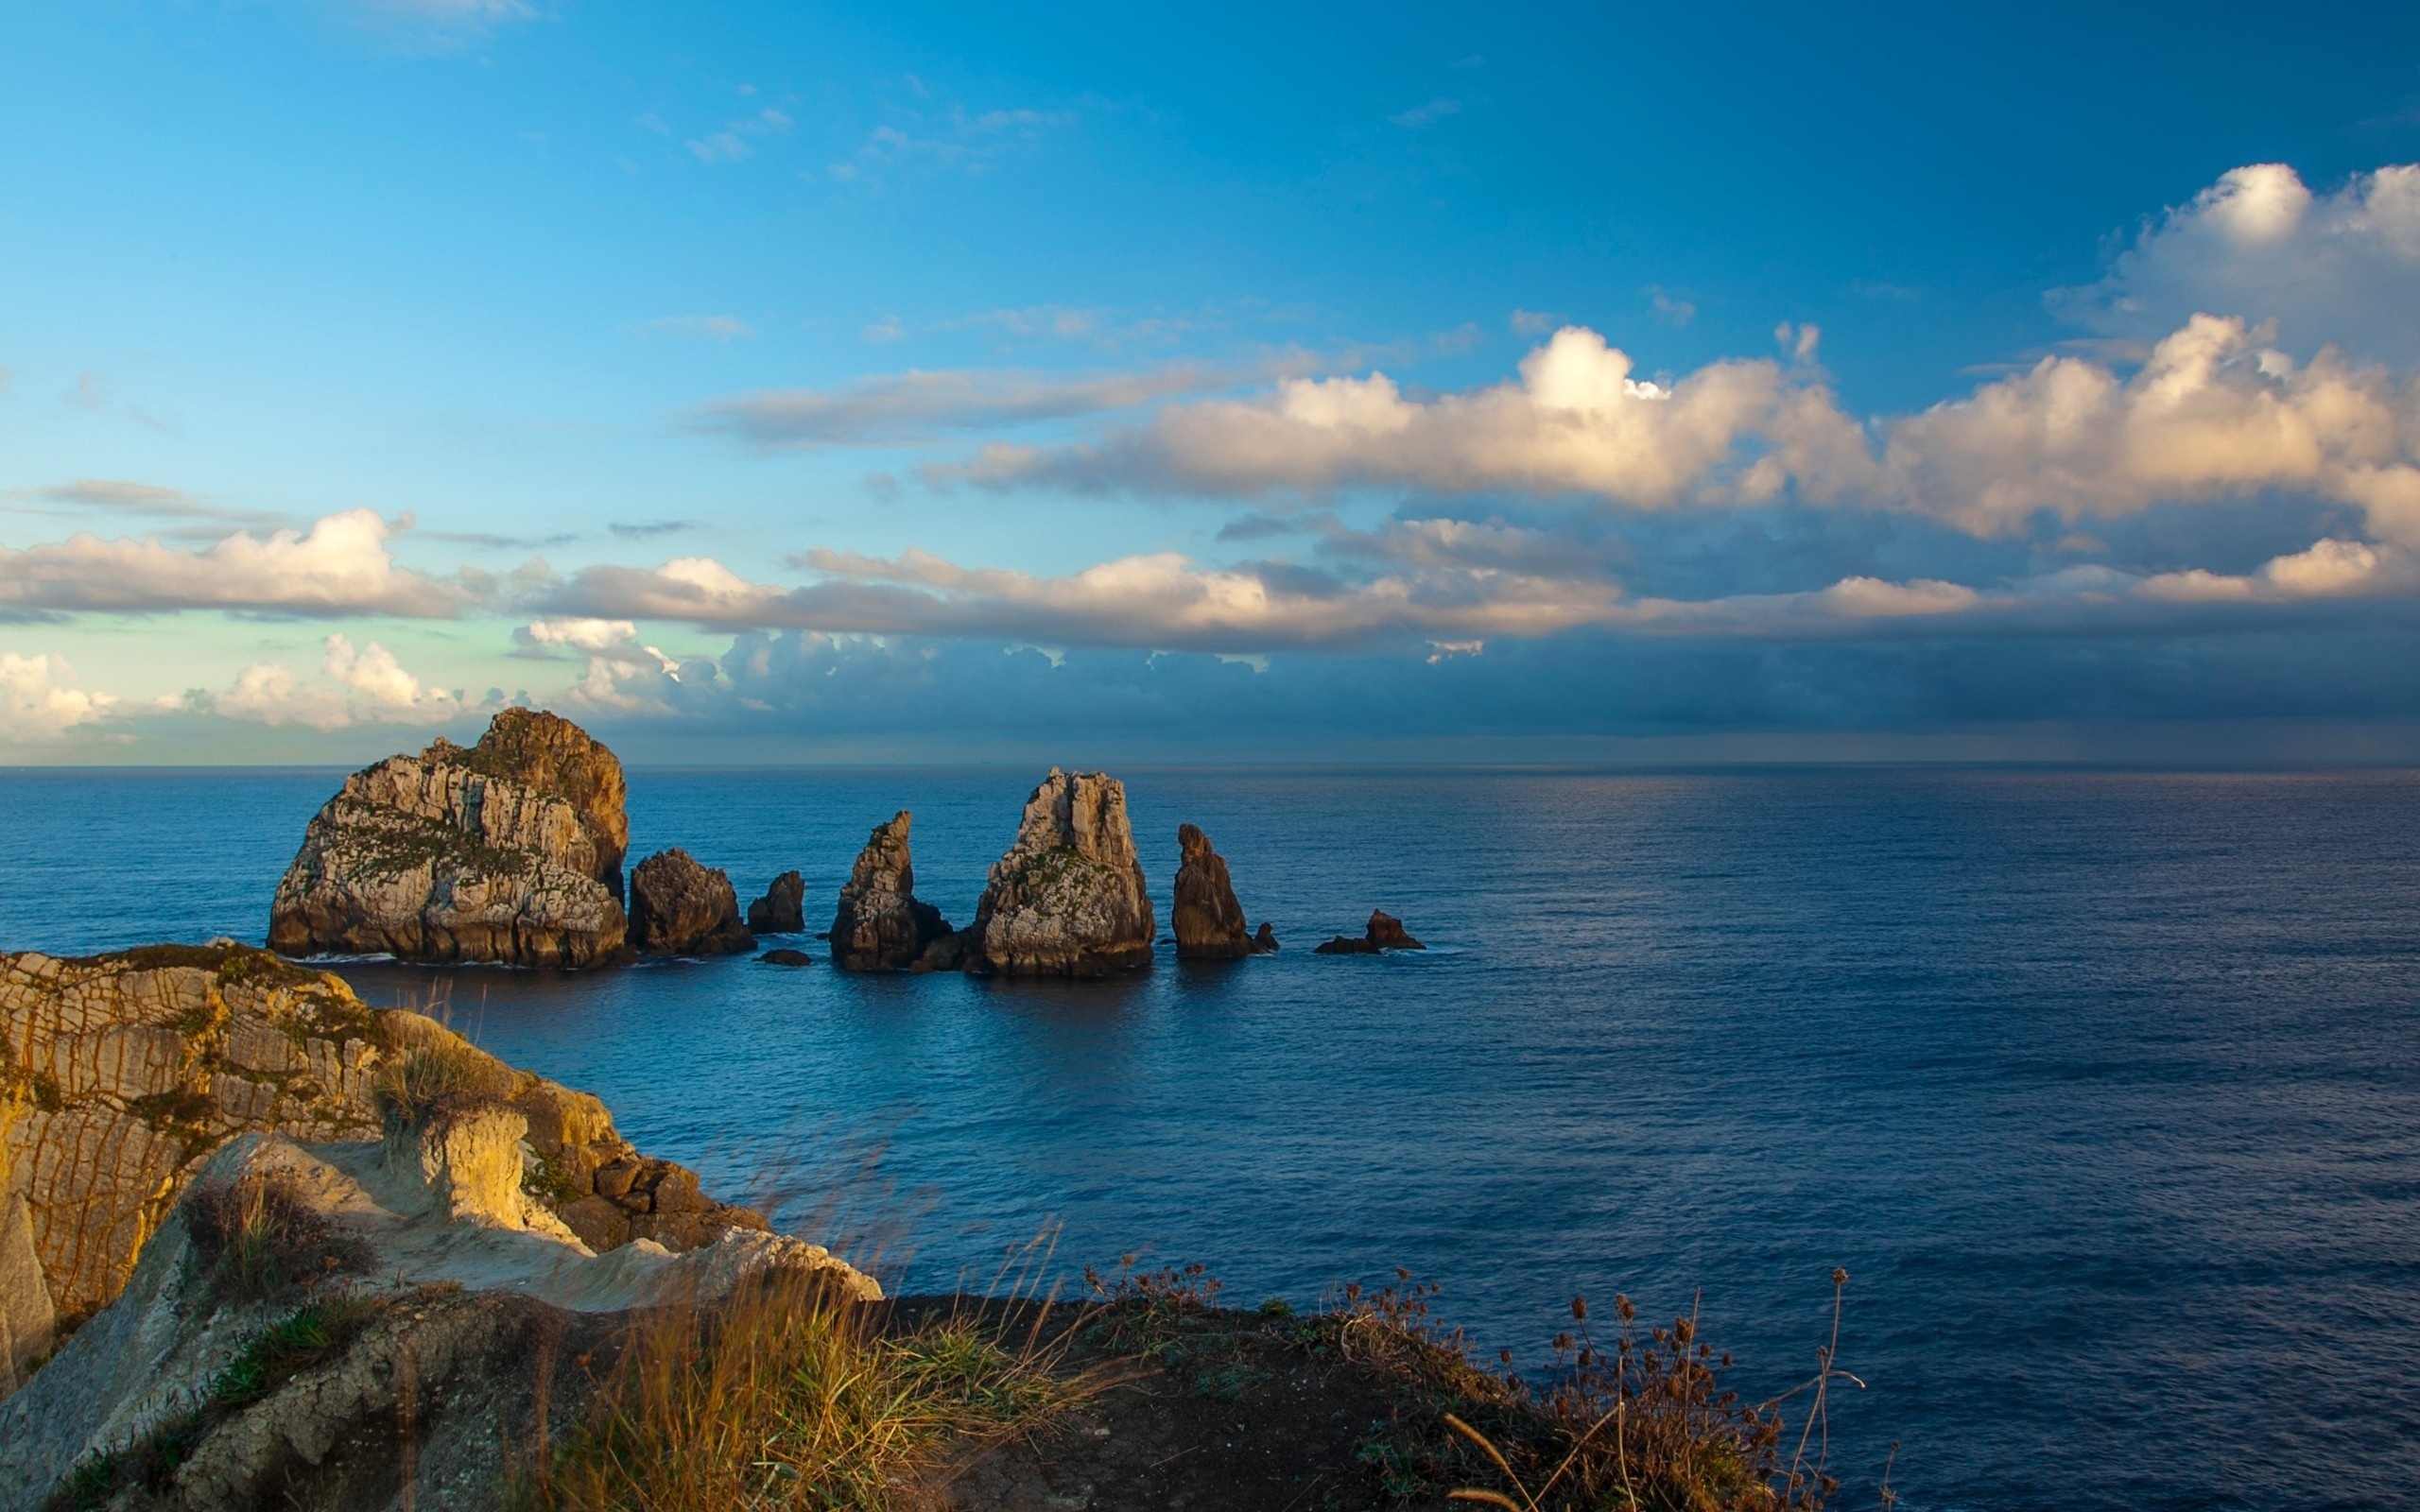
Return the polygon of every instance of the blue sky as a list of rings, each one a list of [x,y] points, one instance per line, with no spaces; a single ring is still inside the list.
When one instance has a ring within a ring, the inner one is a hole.
[[[0,762],[354,760],[480,723],[523,697],[579,716],[643,759],[757,761],[1040,754],[1070,759],[2411,759],[2420,740],[2420,19],[2379,7],[2207,8],[2187,28],[2165,7],[1731,11],[1059,8],[1043,17],[983,7],[615,6],[577,0],[104,0],[11,17],[0,84]]]

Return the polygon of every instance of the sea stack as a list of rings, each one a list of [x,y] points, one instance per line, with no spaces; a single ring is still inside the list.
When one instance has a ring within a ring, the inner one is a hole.
[[[627,843],[624,774],[615,756],[576,725],[549,713],[515,708],[498,713],[480,741],[468,749],[440,738],[418,756],[397,755],[353,775],[313,819],[273,898],[268,943],[284,954],[381,954],[421,962],[494,962],[527,966],[588,966],[626,955],[621,862]]]
[[[746,917],[747,929],[755,934],[796,934],[804,932],[803,906],[804,892],[802,873],[790,869],[779,875],[770,883],[765,895],[749,905]]]
[[[971,933],[970,971],[1019,975],[1096,976],[1149,965],[1156,925],[1145,877],[1134,849],[1122,783],[1103,773],[1065,773],[1054,767],[1028,800],[1015,842],[993,868]]]
[[[1363,936],[1357,938],[1340,935],[1315,948],[1315,954],[1375,954],[1385,951],[1424,951],[1424,944],[1406,931],[1400,919],[1381,910],[1374,910]]]
[[[756,942],[740,919],[735,892],[725,871],[701,866],[684,850],[675,847],[650,856],[634,868],[631,879],[630,940],[636,949],[647,954],[694,955],[731,954],[753,950]]]
[[[1246,917],[1234,892],[1226,861],[1217,853],[1205,833],[1191,823],[1179,826],[1178,835],[1182,856],[1175,881],[1172,921],[1178,959],[1236,959],[1274,948],[1274,937],[1264,924],[1267,946],[1249,934]]]
[[[830,938],[833,965],[848,971],[901,971],[913,969],[930,946],[948,939],[953,933],[937,909],[915,899],[909,843],[911,814],[903,810],[886,823],[876,826],[854,865],[849,882],[841,888]]]

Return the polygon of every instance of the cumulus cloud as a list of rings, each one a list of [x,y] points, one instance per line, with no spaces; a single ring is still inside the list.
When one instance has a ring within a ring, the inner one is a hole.
[[[0,618],[39,618],[81,611],[253,610],[302,615],[376,613],[416,617],[452,617],[479,597],[474,580],[441,581],[398,566],[386,546],[396,528],[371,509],[356,509],[322,517],[308,531],[282,530],[260,537],[239,532],[204,548],[186,550],[151,540],[104,540],[86,532],[62,542],[0,550]]]
[[[1982,537],[2022,531],[2040,514],[2066,523],[2135,513],[2161,502],[2204,502],[2284,490],[2361,507],[2378,536],[2420,543],[2420,387],[2384,368],[2353,363],[2329,350],[2299,362],[2241,318],[2197,316],[2155,345],[2133,373],[2083,355],[2058,355],[1915,415],[1863,423],[1843,412],[1815,362],[1820,332],[1785,323],[1774,334],[1788,359],[1721,360],[1666,384],[1637,377],[1633,358],[1586,328],[1565,326],[1521,361],[1518,381],[1421,399],[1385,375],[1285,378],[1269,397],[1168,404],[1147,424],[1092,442],[1048,448],[992,443],[967,461],[923,470],[928,481],[1247,497],[1283,491],[1308,496],[1349,486],[1397,486],[1441,494],[1591,498],[1636,509],[1765,504],[1790,497],[1828,507],[1911,510]]]
[[[2332,192],[2314,193],[2288,164],[2267,163],[2235,168],[2189,200],[2149,222],[2098,284],[2056,292],[2049,302],[2058,313],[2109,335],[2152,340],[2204,312],[2277,322],[2279,339],[2299,353],[2330,344],[2354,354],[2406,364],[2420,363],[2420,165],[2393,165],[2356,175]]]
[[[1719,361],[1667,386],[1634,375],[1634,359],[1585,327],[1566,326],[1522,359],[1518,381],[1425,400],[1409,397],[1387,375],[1285,378],[1270,399],[1208,401],[1164,409],[1149,426],[1096,444],[1050,450],[994,446],[955,474],[993,487],[1042,481],[1098,489],[1163,489],[1213,494],[1254,494],[1276,490],[1314,492],[1348,484],[1398,485],[1451,492],[1512,490],[1536,494],[1590,494],[1647,507],[1670,506],[1731,463],[1796,389],[1814,381],[1770,360]]]
[[[83,690],[69,685],[74,673],[65,659],[53,655],[0,652],[0,745],[28,744],[57,738],[71,730],[107,718],[120,701],[113,696]]]
[[[2038,511],[2066,521],[2135,512],[2158,502],[2239,497],[2273,489],[2295,490],[2363,507],[2378,533],[2420,541],[2420,412],[2411,385],[2379,368],[2355,366],[2327,351],[2302,364],[2268,344],[2269,332],[2234,318],[2197,316],[2155,346],[2143,367],[2129,376],[2081,357],[2046,357],[2029,371],[1981,387],[1970,396],[1890,424],[1877,467],[1869,472],[1851,458],[1817,489],[1822,497],[1873,497],[1927,512],[1984,535],[2016,529]]]
[[[762,447],[792,448],[893,443],[925,439],[945,432],[1091,415],[1234,385],[1245,376],[1234,370],[1189,364],[1111,373],[1066,374],[1007,370],[919,370],[873,376],[833,388],[769,390],[710,402],[691,418],[698,428],[727,434]]]
[[[182,710],[276,728],[294,726],[324,731],[364,725],[431,727],[494,706],[495,696],[475,701],[457,692],[429,687],[402,666],[390,650],[374,641],[356,647],[349,638],[337,632],[324,638],[318,679],[307,679],[281,662],[264,662],[246,666],[224,690],[194,689],[171,703]]]

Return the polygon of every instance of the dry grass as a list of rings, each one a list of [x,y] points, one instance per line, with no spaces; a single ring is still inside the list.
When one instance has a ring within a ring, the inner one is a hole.
[[[1640,1333],[1630,1299],[1616,1297],[1618,1331],[1610,1349],[1593,1337],[1584,1297],[1571,1302],[1573,1327],[1555,1340],[1556,1367],[1544,1386],[1522,1386],[1509,1411],[1495,1414],[1496,1433],[1484,1433],[1457,1414],[1446,1414],[1444,1424],[1477,1449],[1496,1473],[1497,1486],[1458,1488],[1451,1499],[1521,1512],[1593,1508],[1650,1509],[1653,1512],[1821,1512],[1839,1490],[1827,1469],[1829,1399],[1836,1380],[1864,1384],[1837,1365],[1841,1302],[1847,1277],[1836,1269],[1832,1337],[1818,1352],[1818,1373],[1803,1385],[1770,1401],[1749,1403],[1720,1382],[1733,1361],[1700,1339],[1696,1313]],[[1803,1396],[1806,1409],[1793,1436],[1785,1417],[1784,1403]]]
[[[249,1175],[227,1183],[195,1187],[184,1198],[183,1209],[197,1264],[203,1268],[216,1296],[245,1301],[268,1301],[306,1294],[337,1278],[367,1271],[375,1260],[366,1244],[356,1236],[338,1231],[285,1181],[274,1176]]]
[[[816,1273],[784,1269],[758,1278],[714,1306],[679,1302],[648,1310],[634,1324],[618,1369],[602,1382],[586,1420],[516,1480],[513,1502],[523,1509],[646,1508],[652,1512],[725,1512],[729,1509],[878,1509],[918,1504],[956,1458],[1040,1426],[1091,1389],[1082,1378],[1063,1379],[1054,1371],[1063,1340],[1044,1337],[1041,1310],[1026,1309],[1012,1337],[1003,1318],[1019,1314],[974,1304],[903,1331],[885,1331],[883,1304],[858,1303]]]

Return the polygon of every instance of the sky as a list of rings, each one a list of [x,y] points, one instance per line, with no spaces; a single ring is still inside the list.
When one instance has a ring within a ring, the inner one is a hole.
[[[2202,7],[2185,26],[2169,6],[1402,8],[641,5],[592,0],[93,0],[12,13],[0,52],[0,764],[365,762],[531,702],[579,719],[639,762],[2004,760],[2250,764],[2420,759],[2420,10],[2379,6]]]

